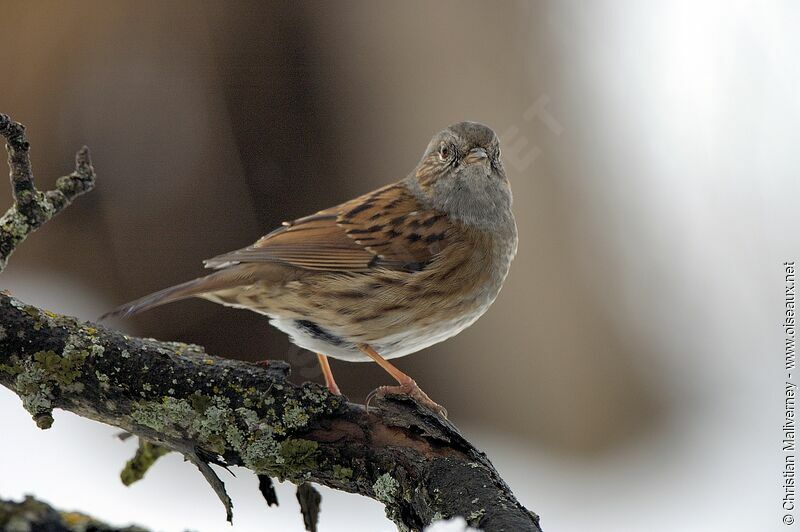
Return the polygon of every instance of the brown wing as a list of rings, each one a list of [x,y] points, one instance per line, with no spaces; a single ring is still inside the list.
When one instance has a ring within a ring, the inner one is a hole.
[[[255,262],[284,262],[304,269],[334,271],[366,271],[376,267],[414,271],[424,268],[448,243],[448,233],[453,229],[444,214],[426,207],[401,184],[393,184],[340,205],[291,222],[261,238],[252,246],[216,257],[204,262],[207,267],[220,268],[236,263]]]

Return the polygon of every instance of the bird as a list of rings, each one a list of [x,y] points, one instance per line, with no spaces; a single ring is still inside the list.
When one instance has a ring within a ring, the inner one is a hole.
[[[371,395],[406,394],[437,414],[447,417],[445,408],[431,400],[415,381],[388,360],[414,353],[458,334],[482,316],[498,296],[518,247],[517,227],[512,211],[512,191],[502,163],[498,137],[492,129],[480,123],[466,121],[451,125],[433,136],[417,165],[405,178],[335,206],[283,224],[249,246],[204,261],[205,267],[215,270],[208,275],[173,286],[119,306],[100,318],[125,317],[165,304],[194,297],[266,315],[273,326],[288,334],[293,344],[316,353],[329,392],[340,395],[328,358],[352,362],[376,362],[398,382],[396,386],[379,386]]]

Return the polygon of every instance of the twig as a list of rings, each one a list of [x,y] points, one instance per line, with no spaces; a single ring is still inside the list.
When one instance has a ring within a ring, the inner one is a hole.
[[[267,503],[268,506],[278,506],[278,500],[272,480],[268,475],[258,475],[259,485],[259,490]]]
[[[364,495],[385,503],[387,515],[403,530],[420,530],[434,520],[462,516],[473,526],[489,531],[539,531],[538,518],[519,503],[484,454],[467,441],[453,425],[404,396],[389,396],[375,401],[378,410],[369,412],[311,382],[299,386],[288,382],[289,368],[284,362],[272,361],[267,367],[209,355],[199,346],[131,337],[98,325],[31,306],[0,292],[0,384],[14,391],[42,429],[52,425],[52,409],[59,408],[120,428],[164,449],[180,453],[199,468],[225,505],[230,520],[232,505],[223,485],[208,463],[244,466],[259,475],[287,479],[299,485],[312,481],[337,489]],[[17,203],[11,210],[29,219],[19,202],[20,193],[38,194],[33,190],[23,130],[11,128],[10,153]],[[88,190],[94,181],[87,152],[81,151],[77,172],[68,177]],[[1,226],[0,241],[13,243],[7,254],[24,238],[4,235],[7,226]],[[0,132],[9,132],[7,117]],[[306,489],[300,496],[313,503]],[[270,503],[268,488],[262,490]]]
[[[143,439],[140,439],[138,448],[133,458],[128,461],[120,474],[120,478],[123,484],[128,486],[142,479],[151,466],[162,456],[169,453],[169,449],[153,444]]]
[[[95,174],[91,162],[89,149],[85,146],[76,153],[76,168],[74,172],[57,180],[56,189],[45,192],[38,191],[34,184],[29,155],[30,145],[24,136],[25,129],[23,125],[13,121],[6,115],[0,113],[0,133],[6,140],[6,144],[14,204],[0,219],[0,272],[4,269],[12,252],[27,236],[63,210],[78,196],[92,189],[95,183]]]
[[[319,517],[321,500],[321,496],[317,490],[308,482],[304,482],[298,486],[296,497],[299,503],[303,517],[305,527],[308,532],[317,532],[317,528]]]

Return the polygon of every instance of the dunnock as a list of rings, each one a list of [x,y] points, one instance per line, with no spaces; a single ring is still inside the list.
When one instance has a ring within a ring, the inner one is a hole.
[[[285,224],[248,247],[204,261],[217,272],[155,293],[119,307],[104,316],[126,316],[184,298],[199,297],[228,306],[247,309],[269,316],[271,324],[289,335],[293,343],[317,353],[329,391],[340,394],[326,357],[356,362],[375,361],[396,379],[400,386],[383,386],[376,393],[406,393],[443,416],[446,411],[427,397],[412,379],[387,360],[413,353],[455,335],[476,321],[488,308],[499,293],[517,249],[517,230],[511,210],[512,193],[501,162],[497,136],[490,128],[478,123],[461,121],[434,135],[415,170],[405,179],[318,213]]]

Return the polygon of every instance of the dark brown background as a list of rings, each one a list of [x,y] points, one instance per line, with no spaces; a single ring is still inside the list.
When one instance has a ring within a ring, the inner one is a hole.
[[[554,136],[543,123],[521,116],[549,87],[528,73],[558,69],[544,54],[526,54],[519,37],[508,31],[524,17],[535,24],[528,35],[547,34],[545,21],[537,23],[530,9],[507,4],[428,5],[418,11],[389,4],[218,3],[94,4],[15,6],[7,14],[23,32],[3,34],[2,48],[20,51],[4,59],[15,78],[3,91],[4,110],[29,126],[36,172],[43,187],[68,170],[73,150],[83,142],[91,147],[99,177],[98,189],[22,248],[11,267],[18,271],[33,263],[90,284],[110,306],[201,274],[201,259],[246,245],[282,222],[323,208],[404,176],[416,163],[432,133],[462,118],[483,121],[501,133],[512,126],[522,128],[531,145],[543,151]],[[541,161],[520,172],[509,164],[521,237],[520,252],[503,295],[487,317],[460,338],[403,360],[400,364],[458,418],[472,417],[561,446],[600,447],[634,429],[657,402],[642,387],[628,362],[632,350],[620,345],[591,301],[577,302],[575,265],[562,246],[571,214],[558,202],[564,187]],[[119,325],[141,334],[203,344],[213,352],[248,359],[284,357],[295,349],[260,316],[197,301],[172,305]],[[345,392],[356,401],[387,379],[375,366],[334,362],[334,369]],[[552,404],[573,405],[579,420],[564,424],[549,410]],[[524,419],[502,421],[497,413],[520,406]],[[504,391],[488,400],[481,392],[502,379]],[[608,406],[599,412],[579,412],[591,400]],[[441,25],[455,8],[462,24]],[[315,375],[310,354],[299,359]]]

